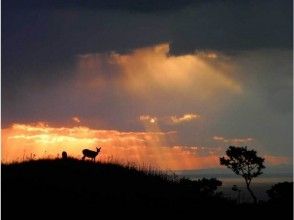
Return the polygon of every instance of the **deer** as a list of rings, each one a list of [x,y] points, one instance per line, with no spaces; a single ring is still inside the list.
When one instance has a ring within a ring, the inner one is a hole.
[[[93,151],[88,149],[85,149],[82,151],[83,155],[82,159],[83,161],[86,157],[91,158],[91,160],[95,161],[96,156],[98,155],[101,149],[101,147],[99,148],[96,147],[97,151]]]

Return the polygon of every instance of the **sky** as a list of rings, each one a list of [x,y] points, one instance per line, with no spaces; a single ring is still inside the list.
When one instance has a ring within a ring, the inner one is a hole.
[[[162,1],[132,0],[120,1],[116,0],[34,1],[7,0],[2,2],[1,120],[2,134],[2,162],[19,161],[31,158],[60,157],[62,151],[67,151],[69,155],[79,158],[83,148],[94,149],[101,145],[100,159],[148,165],[165,169],[203,169],[219,167],[219,157],[224,155],[227,146],[248,146],[266,159],[266,166],[292,164],[293,156],[293,11],[292,0],[282,0],[239,1],[233,0],[182,0]]]

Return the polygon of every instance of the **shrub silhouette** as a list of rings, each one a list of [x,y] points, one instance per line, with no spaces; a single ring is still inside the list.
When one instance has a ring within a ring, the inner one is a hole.
[[[267,193],[270,198],[270,202],[281,204],[293,204],[293,182],[281,182],[283,183],[278,183],[272,186],[271,189],[267,190]]]
[[[207,195],[214,195],[215,193],[215,192],[219,186],[222,186],[222,182],[221,181],[216,179],[217,178],[206,179],[208,178],[202,178],[202,179],[197,181],[198,185],[198,188],[199,186],[201,192],[206,194]]]
[[[65,159],[63,160],[67,159],[67,153],[68,152],[64,151],[62,153],[62,159]]]
[[[241,190],[237,185],[233,185],[232,190],[233,191],[237,193],[237,203],[240,203],[241,197],[240,198],[241,194]]]
[[[191,180],[186,178],[182,178],[181,180],[180,178],[180,183],[186,187],[191,189],[195,194],[198,194],[202,196],[203,197],[207,197],[216,196],[214,195],[220,196],[220,194],[216,194],[216,191],[218,187],[222,185],[222,183],[221,181],[216,179],[217,178],[209,178],[211,179],[204,178],[196,180]]]
[[[226,153],[227,157],[221,157],[220,160],[220,164],[225,166],[231,169],[234,173],[243,177],[245,181],[247,190],[248,190],[254,201],[254,203],[257,203],[257,199],[250,187],[250,186],[252,179],[262,174],[261,170],[265,168],[263,164],[265,159],[257,156],[257,152],[254,150],[248,150],[247,147],[240,147],[230,146],[226,151]]]

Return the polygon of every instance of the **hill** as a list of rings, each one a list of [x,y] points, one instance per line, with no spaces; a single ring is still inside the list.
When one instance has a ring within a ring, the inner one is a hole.
[[[206,179],[199,181],[193,181],[164,173],[156,170],[144,168],[140,169],[133,166],[107,163],[84,161],[73,159],[62,160],[57,159],[53,160],[35,160],[10,164],[2,164],[2,215],[3,219],[21,218],[26,219],[41,219],[45,217],[53,219],[82,217],[82,219],[91,218],[98,219],[102,216],[115,217],[134,217],[139,218],[149,216],[156,216],[173,217],[177,215],[182,217],[193,215],[222,218],[222,213],[232,214],[247,211],[254,211],[258,216],[266,213],[270,215],[281,214],[279,206],[276,212],[267,204],[261,204],[256,207],[250,204],[238,205],[234,202],[224,198],[215,192],[219,182],[213,179]],[[285,208],[284,213],[289,215],[291,211]]]

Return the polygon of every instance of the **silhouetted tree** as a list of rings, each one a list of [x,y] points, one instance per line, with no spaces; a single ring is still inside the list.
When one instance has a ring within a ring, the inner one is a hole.
[[[232,170],[235,174],[242,176],[245,180],[246,186],[255,203],[257,203],[257,199],[250,187],[250,186],[252,179],[262,174],[261,170],[265,168],[263,164],[264,160],[265,159],[257,156],[257,152],[254,150],[248,150],[247,147],[240,147],[230,146],[226,151],[226,153],[227,157],[221,157],[220,160],[220,164],[226,166]]]
[[[281,182],[283,183],[278,183],[272,186],[271,189],[266,191],[267,193],[270,198],[270,202],[281,204],[289,204],[287,205],[293,204],[293,182]]]

